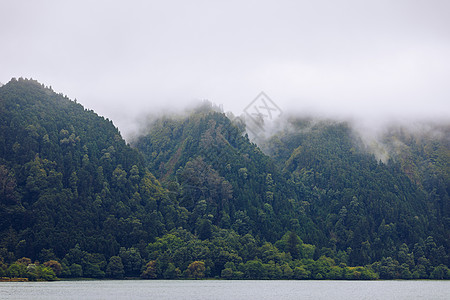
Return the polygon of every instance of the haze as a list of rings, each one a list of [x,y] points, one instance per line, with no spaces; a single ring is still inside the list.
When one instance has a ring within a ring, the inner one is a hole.
[[[316,113],[328,116],[351,117],[375,122],[396,119],[447,119],[450,115],[450,17],[450,1],[204,1],[79,1],[2,1],[0,12],[0,82],[5,83],[13,77],[33,78],[65,94],[113,121],[127,137],[136,129],[136,120],[144,114],[166,109],[175,110],[197,100],[206,99],[223,106],[224,110],[239,114],[263,90],[283,111]]]

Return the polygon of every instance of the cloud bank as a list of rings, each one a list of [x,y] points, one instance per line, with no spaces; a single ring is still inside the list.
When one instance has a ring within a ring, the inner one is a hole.
[[[381,120],[404,119],[447,119],[450,115],[450,55],[450,20],[447,15],[450,5],[449,1],[355,1],[199,1],[11,1],[2,4],[0,12],[1,59],[0,82],[6,83],[12,77],[32,77],[103,115],[112,119],[126,136],[136,129],[136,120],[142,113],[178,109],[195,100],[207,99],[238,115],[263,90],[285,111],[355,118],[376,124]]]

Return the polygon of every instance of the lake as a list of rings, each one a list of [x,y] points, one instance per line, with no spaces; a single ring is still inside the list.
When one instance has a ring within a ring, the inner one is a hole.
[[[0,282],[0,299],[153,299],[304,299],[450,299],[450,281],[308,281],[262,281],[188,280],[157,280],[153,281],[135,280],[94,280],[90,281],[27,282]]]

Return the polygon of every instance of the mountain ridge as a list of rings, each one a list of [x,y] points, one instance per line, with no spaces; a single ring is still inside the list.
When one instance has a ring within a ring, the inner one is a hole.
[[[348,124],[336,122],[327,123],[298,119],[292,121],[291,131],[281,131],[259,146],[249,140],[242,123],[236,123],[207,103],[183,117],[162,116],[146,132],[128,146],[110,120],[104,118],[33,80],[19,79],[0,87],[0,197],[0,275],[32,277],[26,268],[31,260],[46,262],[58,276],[68,277],[121,278],[125,276],[140,276],[144,278],[190,278],[199,272],[207,277],[262,279],[302,279],[449,278],[448,237],[449,142],[432,136],[425,140],[394,132],[384,140],[398,154],[386,163],[380,162],[357,141]]]

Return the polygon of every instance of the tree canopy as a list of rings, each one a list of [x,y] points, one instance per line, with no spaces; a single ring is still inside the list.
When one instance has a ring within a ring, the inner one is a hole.
[[[207,103],[183,117],[161,117],[129,146],[112,122],[36,81],[20,78],[0,87],[0,277],[22,277],[31,280],[53,280],[59,277],[119,278],[138,277],[149,279],[201,278],[210,277],[229,279],[336,279],[449,278],[449,235],[450,151],[449,126],[435,127],[441,134],[422,134],[394,128],[387,132],[383,141],[390,158],[380,162],[347,123],[296,118],[288,120],[289,126],[258,146],[249,140],[242,123],[234,121]]]

